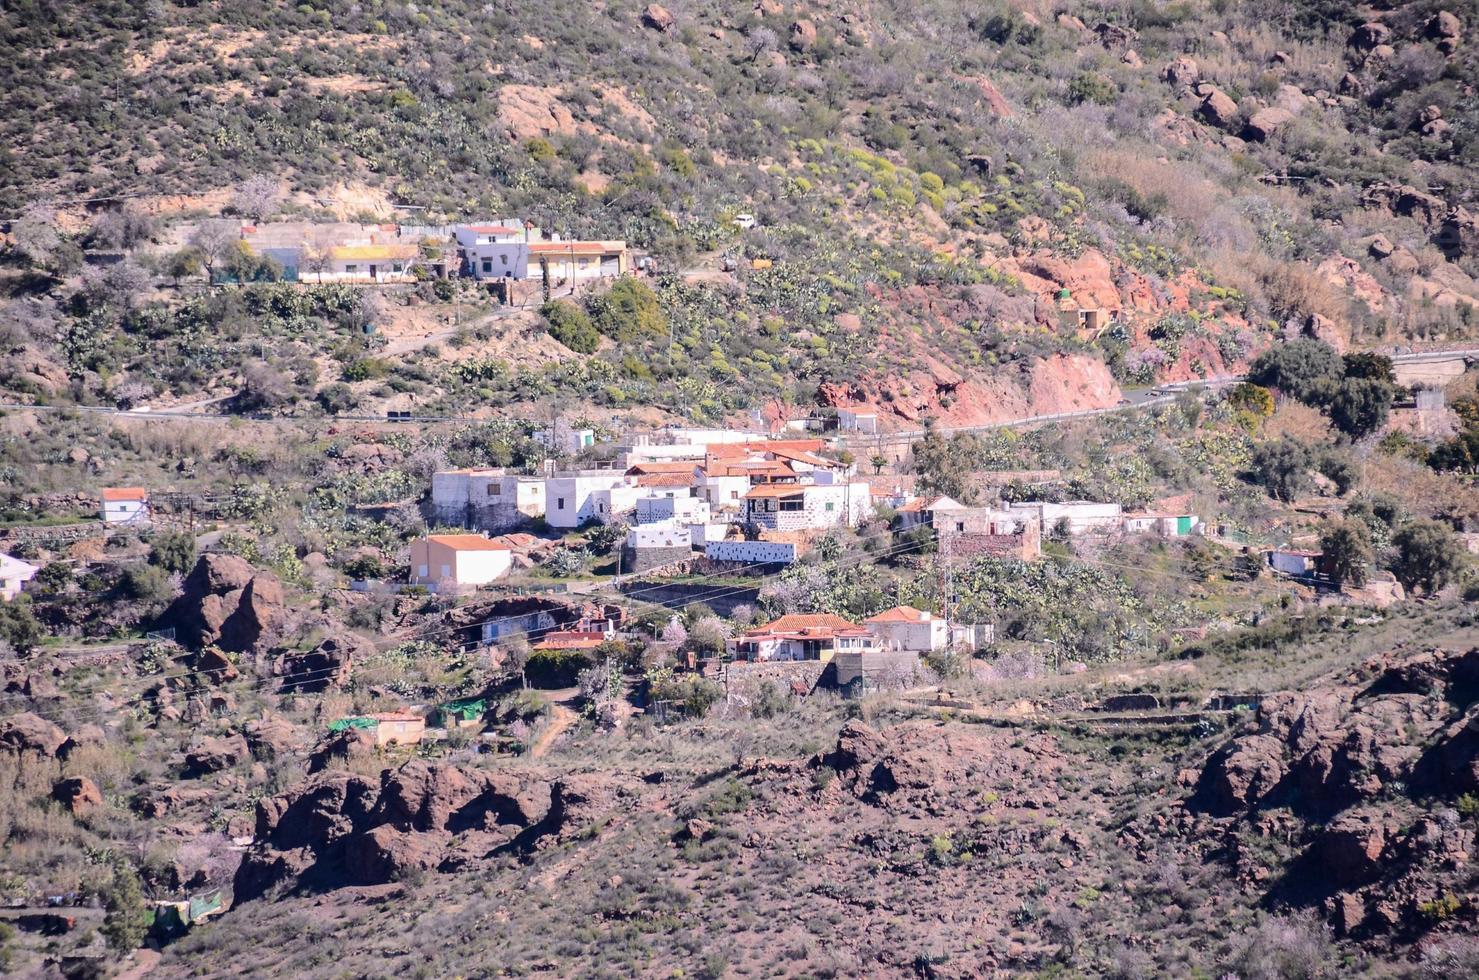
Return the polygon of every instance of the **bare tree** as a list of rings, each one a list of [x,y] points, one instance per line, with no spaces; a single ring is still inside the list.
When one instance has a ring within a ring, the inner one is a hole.
[[[199,223],[188,239],[188,244],[198,250],[202,263],[206,270],[208,278],[212,277],[217,263],[229,255],[233,246],[240,238],[240,227],[237,222],[225,219],[211,219]]]
[[[238,186],[231,200],[231,208],[238,213],[256,220],[261,220],[276,213],[282,198],[282,191],[279,181],[265,174],[259,174],[248,179]]]
[[[515,633],[501,641],[505,662],[519,674],[521,685],[525,690],[528,686],[526,671],[532,650],[524,633]]]
[[[60,232],[54,210],[39,204],[33,204],[26,207],[11,226],[12,248],[25,258],[32,267],[44,269],[57,275],[65,275],[76,270],[81,261],[80,249]]]
[[[323,232],[313,232],[303,244],[300,250],[300,265],[305,272],[316,274],[320,283],[324,274],[331,266],[333,246],[327,233]]]
[[[752,61],[757,59],[762,55],[775,49],[778,43],[777,34],[772,30],[765,27],[759,27],[750,31],[747,37],[747,45]]]

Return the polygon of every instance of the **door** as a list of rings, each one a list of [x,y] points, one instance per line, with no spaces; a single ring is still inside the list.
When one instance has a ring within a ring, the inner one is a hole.
[[[377,278],[377,272],[378,270],[376,265],[373,264],[369,266],[369,277],[373,279]]]
[[[1177,535],[1187,535],[1191,533],[1192,529],[1192,517],[1188,516],[1181,516],[1177,518]]]

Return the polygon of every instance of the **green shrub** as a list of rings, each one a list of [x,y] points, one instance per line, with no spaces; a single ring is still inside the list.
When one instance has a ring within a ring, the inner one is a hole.
[[[595,665],[597,659],[589,650],[556,650],[534,650],[530,654],[526,669],[526,676],[530,684],[536,687],[551,689],[574,687],[581,672]]]
[[[569,349],[577,353],[588,354],[594,353],[598,347],[600,336],[589,315],[576,304],[566,301],[555,301],[544,304],[540,311],[547,323],[548,334]]]

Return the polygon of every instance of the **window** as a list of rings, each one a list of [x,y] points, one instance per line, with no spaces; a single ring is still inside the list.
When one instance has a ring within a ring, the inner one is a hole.
[[[739,499],[739,495],[738,491],[731,490],[730,495],[730,499],[735,500]]]
[[[427,578],[429,569],[427,565],[420,565],[418,568],[417,577],[423,579]]]
[[[804,510],[804,504],[802,500],[798,499],[780,500],[779,510],[783,512],[799,512]]]
[[[486,490],[486,496],[501,496],[501,485],[498,483],[488,483]]]
[[[578,261],[578,265],[579,269],[584,270],[589,267],[590,260],[587,258],[580,258]]]
[[[506,253],[501,253],[499,256],[499,261],[501,265],[505,266],[505,267],[509,265],[508,256]]]
[[[955,531],[963,533],[965,530],[965,526],[964,522],[957,521]]]
[[[492,263],[490,259],[482,259],[482,273],[492,273]]]
[[[825,508],[826,512],[831,512],[835,511],[835,503],[830,501],[825,503]]]
[[[359,270],[357,264],[347,264],[345,267],[345,274],[356,274]]]
[[[392,263],[392,271],[395,273],[401,273],[404,271],[404,267],[402,263]]]
[[[557,498],[557,509],[562,511],[565,507],[565,498]]]

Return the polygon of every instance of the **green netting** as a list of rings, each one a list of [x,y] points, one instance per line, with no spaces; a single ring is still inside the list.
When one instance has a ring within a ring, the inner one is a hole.
[[[487,710],[486,700],[482,698],[464,698],[450,701],[440,705],[440,710],[444,716],[454,716],[464,721],[471,721],[480,718]]]
[[[328,730],[335,733],[344,731],[351,728],[364,729],[370,729],[376,727],[378,723],[375,719],[363,717],[350,717],[337,720],[328,725]]]

